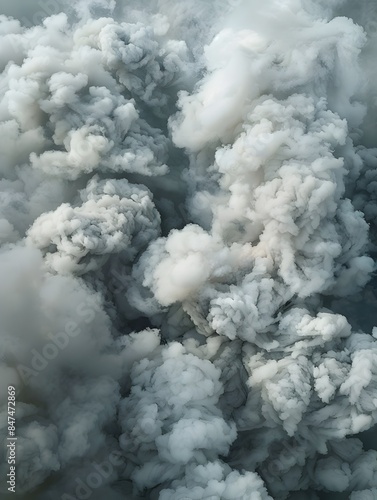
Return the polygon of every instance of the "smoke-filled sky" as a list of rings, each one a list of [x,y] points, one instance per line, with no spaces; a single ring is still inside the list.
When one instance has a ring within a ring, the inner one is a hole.
[[[372,0],[87,0],[0,0],[0,442],[0,498],[24,500],[322,500],[377,500],[377,182],[377,4]],[[16,388],[16,494],[8,490],[8,385]]]

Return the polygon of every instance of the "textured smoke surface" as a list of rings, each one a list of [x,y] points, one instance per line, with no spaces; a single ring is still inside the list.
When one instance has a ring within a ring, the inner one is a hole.
[[[377,197],[376,86],[377,6],[373,0],[234,0],[82,1],[1,2],[0,9],[0,342],[1,442],[6,443],[7,386],[16,387],[17,483],[15,498],[28,500],[119,499],[201,500],[301,500],[330,499],[373,500],[377,498],[377,325],[376,315]],[[8,498],[6,449],[3,445],[0,458],[1,498]]]

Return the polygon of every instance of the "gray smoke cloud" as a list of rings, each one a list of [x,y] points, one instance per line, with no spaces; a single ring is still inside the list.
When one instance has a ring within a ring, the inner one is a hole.
[[[17,451],[16,495],[8,491],[6,445],[0,450],[0,483],[3,497],[30,500],[124,499],[197,500],[307,500],[330,499],[372,500],[377,498],[377,356],[376,291],[377,213],[375,120],[377,101],[375,72],[377,9],[373,1],[331,0],[215,0],[160,0],[156,2],[81,0],[73,5],[64,0],[0,2],[0,364],[1,442],[7,442],[7,386],[15,386]]]

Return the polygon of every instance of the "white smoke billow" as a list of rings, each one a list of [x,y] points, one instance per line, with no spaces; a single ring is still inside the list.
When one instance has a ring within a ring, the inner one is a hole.
[[[41,1],[33,7],[20,0],[12,6],[0,1],[0,315],[1,442],[7,443],[7,387],[16,387],[16,496],[7,490],[7,447],[0,449],[1,497],[31,500],[123,499],[198,500],[262,500],[377,499],[377,296],[375,279],[377,248],[377,171],[375,63],[377,52],[377,7],[372,0],[319,0],[159,0],[155,2],[83,0],[73,6],[64,0]]]

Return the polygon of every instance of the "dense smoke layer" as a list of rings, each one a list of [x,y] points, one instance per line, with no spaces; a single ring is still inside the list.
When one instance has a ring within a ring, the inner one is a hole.
[[[377,251],[377,168],[375,71],[377,8],[372,0],[357,3],[345,0],[237,0],[121,1],[40,2],[33,8],[20,0],[13,5],[0,1],[0,204],[0,316],[1,442],[6,443],[7,386],[16,387],[17,498],[30,500],[119,499],[201,500],[332,499],[370,500],[377,499],[377,327],[374,317],[377,301],[374,276]],[[0,458],[1,492],[7,498],[7,450],[3,445]]]

